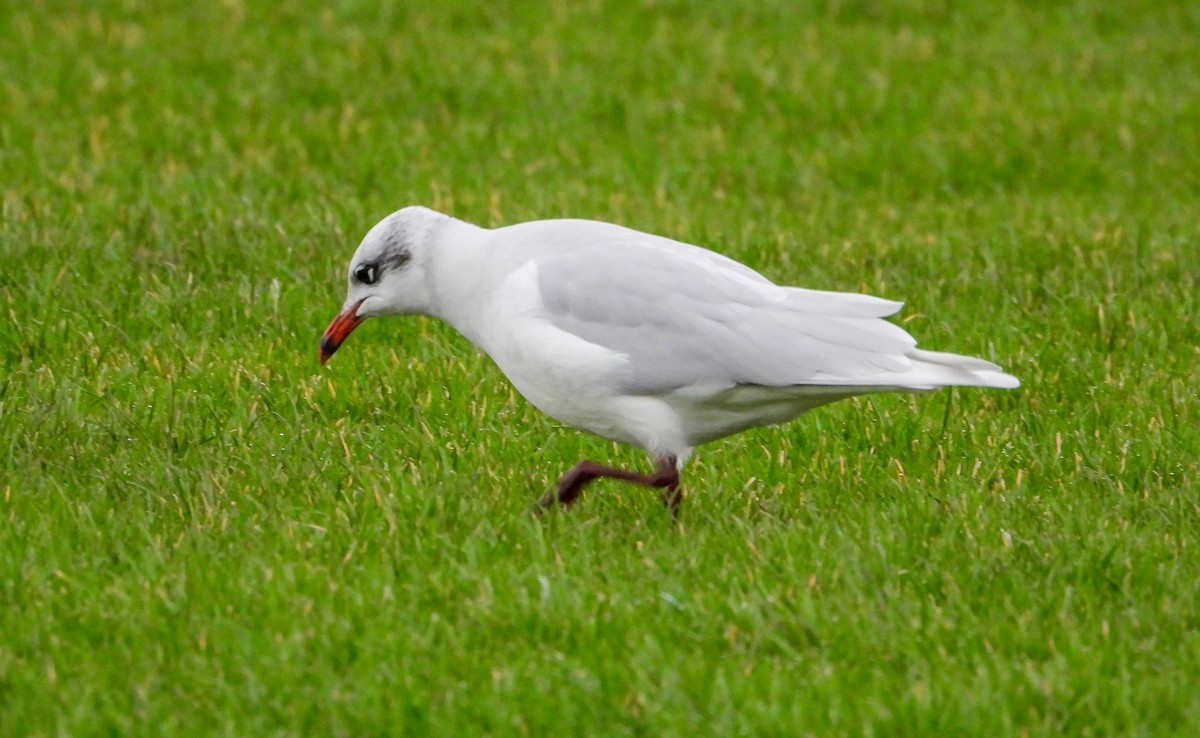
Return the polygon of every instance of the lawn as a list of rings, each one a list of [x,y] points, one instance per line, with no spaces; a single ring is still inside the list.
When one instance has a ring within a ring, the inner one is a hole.
[[[1200,10],[1191,2],[756,2],[316,3],[31,0],[0,6],[0,702],[0,735],[531,735],[1003,735],[1200,735],[1200,197]],[[750,264],[778,282],[905,299],[899,320],[927,347],[987,357],[1019,376],[1023,388],[855,399],[702,448],[684,471],[685,506],[675,522],[647,489],[598,482],[572,510],[532,517],[530,504],[580,457],[650,469],[642,453],[564,428],[525,404],[490,362],[446,326],[421,318],[368,322],[323,369],[316,342],[344,298],[346,263],[365,230],[391,210],[419,202],[486,226],[561,216],[603,219],[707,246]]]

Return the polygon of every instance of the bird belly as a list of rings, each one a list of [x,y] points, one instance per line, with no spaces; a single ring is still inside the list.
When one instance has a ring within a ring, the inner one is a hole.
[[[699,385],[677,390],[669,395],[668,399],[686,432],[686,441],[694,446],[722,438],[755,427],[786,423],[819,406],[862,393],[862,388],[793,385],[778,387],[756,385],[714,386]]]
[[[522,323],[521,329],[502,338],[495,333],[485,349],[523,397],[545,414],[567,425],[616,441],[640,446],[653,454],[686,457],[690,452],[679,418],[670,403],[658,397],[622,393],[628,373],[628,357],[561,330],[546,322],[530,320]]]

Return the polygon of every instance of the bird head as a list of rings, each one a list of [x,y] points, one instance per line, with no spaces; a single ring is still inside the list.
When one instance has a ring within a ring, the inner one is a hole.
[[[350,333],[369,317],[424,312],[430,301],[429,288],[425,278],[428,254],[426,246],[434,224],[448,217],[423,207],[408,207],[392,213],[377,224],[366,234],[351,260],[348,271],[348,290],[342,309],[329,325],[321,338],[319,354],[320,363],[324,364],[337,350]]]

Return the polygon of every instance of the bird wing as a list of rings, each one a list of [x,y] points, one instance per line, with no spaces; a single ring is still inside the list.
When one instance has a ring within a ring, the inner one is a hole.
[[[911,361],[905,356],[917,343],[905,330],[881,318],[897,311],[902,304],[866,295],[820,291],[778,286],[745,265],[703,248],[607,224],[587,221],[541,221],[538,232],[520,234],[543,245],[535,257],[543,315],[553,326],[627,357],[624,392],[654,394],[699,385],[890,385],[896,373],[910,369]]]

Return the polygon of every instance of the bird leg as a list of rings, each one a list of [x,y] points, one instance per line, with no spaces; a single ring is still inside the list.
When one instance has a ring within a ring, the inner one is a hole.
[[[544,496],[540,502],[541,508],[548,508],[556,503],[568,506],[579,497],[586,485],[597,478],[606,477],[613,478],[663,490],[661,498],[673,515],[677,515],[682,496],[679,473],[675,456],[665,456],[658,459],[658,470],[652,474],[647,474],[605,466],[586,460],[579,463],[560,479],[554,491]]]

